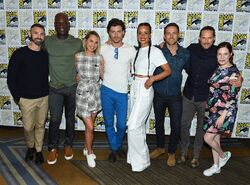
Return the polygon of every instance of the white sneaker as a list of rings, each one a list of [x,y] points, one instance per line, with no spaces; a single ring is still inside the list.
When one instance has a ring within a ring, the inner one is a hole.
[[[229,151],[225,152],[224,153],[224,158],[219,158],[219,166],[220,168],[224,166],[230,158],[231,156],[231,152]]]
[[[95,161],[96,157],[95,154],[91,153],[93,154],[86,155],[87,161],[89,167],[94,168],[96,166],[96,162]]]
[[[88,151],[85,147],[83,150],[83,154],[85,157],[88,153]]]
[[[221,171],[219,166],[214,164],[213,166],[203,171],[203,175],[208,176],[212,176],[213,174],[217,174],[221,172]]]

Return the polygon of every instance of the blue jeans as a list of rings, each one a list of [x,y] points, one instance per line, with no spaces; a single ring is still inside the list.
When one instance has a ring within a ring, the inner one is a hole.
[[[74,86],[57,89],[50,87],[49,94],[49,103],[50,117],[48,145],[49,150],[53,149],[54,148],[58,149],[59,139],[60,135],[60,131],[59,128],[61,123],[63,111],[63,107],[65,108],[65,112],[66,126],[65,135],[64,146],[72,146],[73,142],[74,135],[75,121],[75,110],[76,106],[75,103],[76,87],[74,84]]]
[[[126,122],[128,103],[128,94],[126,93],[120,93],[115,91],[103,85],[101,87],[101,100],[103,111],[103,115],[105,124],[106,132],[109,142],[112,151],[117,151],[122,145],[126,130]],[[114,122],[114,117],[115,113],[117,120],[116,125],[116,129],[115,131]]]
[[[162,148],[166,147],[165,146],[165,138],[164,140],[165,135],[165,131],[164,127],[165,117],[166,108],[168,107],[168,109],[170,117],[170,124],[171,130],[169,138],[168,153],[174,154],[176,152],[177,146],[179,142],[180,136],[180,127],[181,123],[182,107],[182,99],[181,95],[173,96],[163,96],[155,92],[153,102],[155,117],[156,138],[157,143],[157,147]]]

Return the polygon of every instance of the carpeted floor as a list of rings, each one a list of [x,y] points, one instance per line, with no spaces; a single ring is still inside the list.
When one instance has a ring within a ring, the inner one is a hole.
[[[36,165],[34,162],[35,161],[27,162],[24,159],[26,149],[23,138],[15,138],[17,139],[0,140],[0,173],[4,178],[6,184],[11,185],[27,184],[38,185],[53,185],[58,184],[48,175],[42,170],[41,166]]]
[[[88,168],[86,161],[72,161],[75,165],[95,180],[98,184],[103,185],[168,185],[219,185],[223,184],[230,185],[250,185],[250,167],[249,169],[250,161],[250,157],[243,157],[241,158],[232,158],[226,166],[221,169],[221,174],[210,177],[204,177],[201,171],[209,167],[210,167],[211,163],[209,159],[202,159],[200,167],[197,169],[193,169],[187,165],[178,165],[174,168],[169,168],[166,164],[166,160],[152,160],[151,166],[142,172],[138,173],[131,172],[131,167],[123,160],[118,161],[115,163],[111,163],[107,161],[98,161],[96,168]]]
[[[74,147],[74,157],[72,161],[66,161],[63,156],[63,145],[61,142],[60,147],[58,161],[55,165],[48,165],[46,162],[40,166],[35,165],[34,162],[25,162],[24,157],[26,149],[24,142],[22,128],[10,128],[0,127],[0,185],[25,184],[31,185],[36,184],[41,184],[52,185],[56,184],[63,185],[93,185],[102,184],[109,185],[116,184],[120,185],[143,184],[150,184],[175,185],[210,184],[244,185],[246,184],[250,185],[250,140],[245,140],[227,139],[222,142],[223,148],[232,152],[232,158],[222,171],[220,175],[216,175],[212,177],[204,177],[201,172],[212,164],[211,151],[206,147],[204,147],[201,156],[201,165],[198,169],[193,169],[187,165],[177,165],[173,168],[167,167],[166,162],[167,154],[162,155],[159,160],[153,160],[151,167],[141,173],[132,173],[130,166],[123,161],[118,161],[114,164],[109,163],[107,160],[109,153],[108,144],[106,138],[105,133],[95,133],[94,151],[97,157],[97,167],[92,169],[87,166],[86,158],[82,155],[83,139],[83,132],[76,132]],[[154,149],[154,136],[149,135],[147,138],[150,149]],[[48,154],[46,143],[47,143],[45,135],[45,142],[43,151],[45,160]],[[177,156],[180,154],[177,150]],[[126,148],[126,140],[124,145]]]

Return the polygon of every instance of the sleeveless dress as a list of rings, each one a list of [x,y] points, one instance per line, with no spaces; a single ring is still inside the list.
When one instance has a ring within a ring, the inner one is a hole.
[[[234,123],[236,118],[237,110],[237,105],[238,93],[240,89],[240,87],[236,88],[229,83],[230,77],[234,77],[237,74],[239,74],[239,71],[235,65],[232,66],[224,69],[219,67],[217,69],[212,76],[208,81],[209,85],[209,92],[207,104],[204,121],[204,130],[206,131],[212,126],[216,127],[215,126],[217,120],[220,116],[223,111],[227,109],[228,112],[222,126],[219,128],[214,128],[213,131],[215,133],[223,133],[226,131],[232,131]]]
[[[76,94],[76,114],[82,118],[90,117],[92,112],[97,112],[101,110],[100,91],[100,67],[101,55],[90,56],[86,56],[84,52],[81,52],[76,54],[76,68],[78,73],[80,77],[80,80],[77,87]]]

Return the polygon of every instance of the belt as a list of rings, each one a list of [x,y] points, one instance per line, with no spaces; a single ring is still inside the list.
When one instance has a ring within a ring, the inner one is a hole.
[[[149,78],[149,76],[145,75],[136,74],[132,74],[132,76],[142,78]]]

